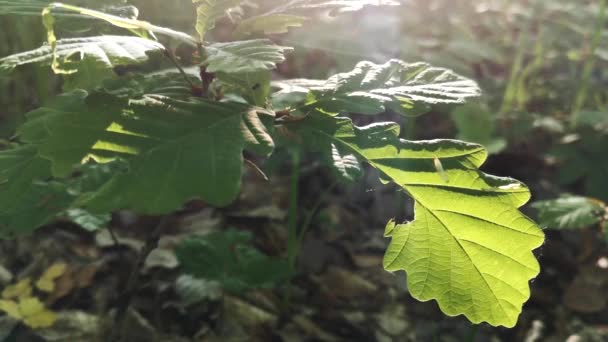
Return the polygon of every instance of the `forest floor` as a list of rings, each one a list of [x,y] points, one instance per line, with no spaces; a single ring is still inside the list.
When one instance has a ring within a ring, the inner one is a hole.
[[[186,301],[176,293],[176,283],[182,274],[173,250],[180,241],[193,234],[204,234],[232,227],[254,233],[254,245],[268,255],[284,255],[287,241],[286,221],[289,193],[289,177],[276,176],[268,183],[252,172],[246,176],[240,200],[229,208],[216,209],[194,202],[175,216],[160,240],[159,248],[152,252],[143,266],[132,297],[131,307],[122,318],[124,341],[459,341],[608,341],[608,310],[605,293],[608,288],[608,248],[590,233],[547,232],[546,244],[537,251],[542,267],[541,275],[532,283],[532,294],[515,329],[495,328],[485,324],[474,326],[462,317],[447,317],[440,312],[435,302],[417,302],[407,292],[404,273],[392,274],[382,270],[382,255],[389,241],[383,237],[384,223],[393,216],[405,220],[410,214],[399,209],[409,202],[404,196],[367,179],[365,184],[347,186],[327,184],[328,177],[315,164],[301,173],[300,216],[307,216],[312,211],[310,229],[302,245],[297,274],[288,286],[253,291],[240,295],[225,294],[213,283],[201,281],[195,289],[197,301]],[[0,257],[0,283],[6,286],[18,279],[39,275],[53,263],[66,262],[69,269],[57,280],[54,290],[44,297],[45,304],[59,316],[51,328],[31,329],[17,320],[4,316],[0,317],[0,341],[108,341],[109,332],[117,327],[111,316],[121,304],[134,262],[155,224],[156,218],[141,218],[125,212],[114,216],[112,223],[115,241],[108,230],[90,232],[65,222],[44,228],[30,236],[2,242]]]

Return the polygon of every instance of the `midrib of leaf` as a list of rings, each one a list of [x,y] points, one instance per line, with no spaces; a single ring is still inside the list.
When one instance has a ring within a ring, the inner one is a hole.
[[[494,297],[494,299],[498,302],[501,309],[503,313],[503,315],[507,316],[507,313],[504,308],[502,302],[498,297],[490,285],[485,277],[464,247],[448,227],[429,207],[425,205],[419,200],[415,199],[418,204],[424,207],[425,211],[431,215],[438,221],[448,234],[458,245],[461,250],[467,257],[481,278],[483,279],[486,286],[490,291]],[[496,251],[490,249],[491,251],[496,253]],[[480,246],[487,249],[489,249],[484,246]],[[474,299],[475,295],[470,298]],[[509,283],[508,285],[512,287]],[[528,267],[524,265],[526,268]],[[512,259],[511,257],[508,258]],[[451,271],[450,274],[451,277]]]

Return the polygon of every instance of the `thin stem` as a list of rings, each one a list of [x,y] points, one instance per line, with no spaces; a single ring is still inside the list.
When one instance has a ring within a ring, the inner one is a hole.
[[[526,46],[532,27],[532,22],[530,19],[522,29],[519,39],[517,50],[511,70],[509,78],[503,97],[503,101],[500,110],[500,114],[505,114],[513,109],[513,104],[516,98],[518,82],[520,74],[524,66],[524,59],[526,51]]]
[[[248,166],[262,178],[266,181],[268,182],[269,180],[268,176],[252,161],[248,159],[245,158],[244,161],[247,166]]]
[[[180,73],[188,84],[189,84],[191,88],[195,88],[196,86],[190,79],[177,60],[173,52],[170,48],[165,47],[165,55],[174,65],[179,71]]]
[[[317,201],[312,208],[301,227],[298,236],[298,241],[297,245],[298,247],[296,253],[296,259],[300,251],[300,247],[307,232],[311,225],[312,221],[316,215],[318,211],[319,207],[320,207],[327,197],[335,188],[339,183],[335,181],[319,196]]]
[[[583,64],[582,78],[577,92],[572,110],[571,123],[571,128],[576,128],[578,124],[580,113],[588,97],[589,85],[592,73],[595,66],[596,60],[595,54],[601,42],[603,29],[606,23],[606,8],[607,0],[600,0],[600,9],[592,41],[590,50],[587,55],[584,65]]]
[[[126,316],[127,311],[131,303],[139,285],[140,273],[144,266],[146,260],[152,251],[157,248],[161,236],[171,220],[171,215],[165,215],[160,220],[160,221],[149,235],[137,258],[134,263],[130,274],[127,283],[125,290],[118,305],[114,319],[115,325],[114,331],[112,332],[113,340],[122,341],[127,329],[126,324],[127,321]]]
[[[298,197],[299,187],[298,189],[300,174],[300,168],[301,152],[298,148],[294,148],[291,153],[292,159],[292,169],[290,189],[290,199],[288,213],[288,261],[290,269],[293,273],[295,271],[295,267],[298,245],[297,247],[298,239],[298,235],[297,228],[298,218],[297,214],[298,210]]]

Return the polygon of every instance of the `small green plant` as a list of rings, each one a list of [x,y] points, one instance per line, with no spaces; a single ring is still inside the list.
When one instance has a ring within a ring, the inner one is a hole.
[[[245,151],[268,157],[278,145],[295,150],[294,165],[297,169],[299,150],[316,151],[343,180],[355,181],[362,175],[364,163],[379,171],[382,182],[395,184],[415,200],[415,220],[402,224],[390,220],[383,234],[392,240],[384,258],[384,267],[391,272],[406,270],[410,294],[421,301],[435,300],[446,315],[464,315],[473,322],[513,327],[530,294],[529,281],[539,273],[539,265],[532,251],[543,243],[544,235],[537,225],[518,210],[531,197],[527,186],[513,179],[491,176],[479,171],[488,154],[481,145],[452,140],[410,141],[401,138],[399,123],[379,122],[358,128],[348,116],[352,113],[372,116],[389,111],[406,116],[423,114],[431,105],[461,103],[481,93],[476,83],[449,70],[424,63],[409,63],[394,59],[382,64],[362,61],[350,71],[334,75],[326,80],[271,80],[271,71],[292,48],[277,45],[267,39],[246,39],[252,35],[284,32],[295,26],[302,26],[320,10],[336,14],[358,10],[368,5],[399,6],[397,0],[364,1],[292,0],[254,16],[242,18],[244,1],[195,1],[198,37],[129,17],[58,3],[46,5],[38,1],[0,1],[0,13],[30,15],[32,8],[40,7],[49,42],[38,49],[0,59],[0,72],[8,73],[24,64],[44,63],[64,77],[64,94],[26,115],[27,120],[18,128],[10,149],[0,152],[0,232],[6,237],[30,231],[67,211],[77,209],[102,216],[119,209],[130,209],[142,214],[164,215],[180,208],[186,202],[197,197],[216,207],[231,204],[239,194]],[[102,20],[133,34],[59,38],[55,31],[58,18],[73,16]],[[229,14],[236,24],[234,35],[242,40],[213,44],[205,40],[217,19]],[[181,65],[170,45],[160,44],[156,36],[193,48],[192,65]],[[131,66],[148,63],[156,55],[164,56],[176,67],[152,71]],[[179,254],[187,265],[189,252],[204,241],[190,241]],[[104,165],[112,170],[96,178],[90,174]],[[296,229],[291,229],[290,248],[297,248]],[[224,281],[232,284],[235,278],[217,274]],[[122,68],[130,71],[119,76],[116,71]],[[234,272],[243,266],[236,262]]]

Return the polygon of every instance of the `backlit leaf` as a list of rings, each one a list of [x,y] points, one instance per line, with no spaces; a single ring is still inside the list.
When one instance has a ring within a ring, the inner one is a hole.
[[[294,0],[290,0],[266,13],[249,18],[239,23],[235,32],[238,35],[246,35],[258,32],[263,32],[268,34],[281,33],[285,32],[291,27],[299,27],[309,17],[319,13],[326,12],[334,14],[357,11],[367,6],[398,6],[399,2],[395,0]]]
[[[207,72],[248,73],[274,69],[277,63],[282,63],[285,59],[284,53],[292,48],[275,45],[270,40],[262,39],[239,41],[224,43],[214,43],[205,48],[207,54],[207,58],[204,62],[207,66]]]
[[[425,63],[408,64],[399,60],[392,60],[384,64],[376,64],[369,62],[360,62],[353,71],[334,75],[325,82],[313,80],[295,80],[295,85],[286,80],[275,84],[281,88],[278,94],[284,96],[292,92],[299,93],[307,90],[309,94],[303,107],[329,113],[349,112],[374,115],[391,109],[399,113],[418,115],[426,110],[419,105],[447,103],[463,103],[467,98],[479,96],[480,92],[479,88],[475,82],[458,75],[447,69],[433,67]]]
[[[322,114],[311,114],[307,120],[285,124],[289,129],[313,149],[327,154],[334,143],[380,171],[384,181],[395,182],[415,200],[415,220],[405,224],[390,223],[385,232],[392,240],[384,259],[384,267],[390,271],[405,270],[408,274],[408,288],[413,297],[423,301],[435,299],[443,312],[449,315],[463,314],[475,324],[484,321],[493,325],[514,326],[523,304],[530,296],[529,281],[539,273],[539,265],[531,251],[542,244],[544,235],[538,227],[517,209],[530,199],[528,187],[514,180],[487,175],[478,170],[487,157],[485,149],[478,145],[449,140],[440,140],[413,142],[398,139],[398,125],[377,124],[356,128],[348,118],[336,118]],[[442,170],[437,171],[435,159],[441,160]]]
[[[125,36],[97,36],[95,37],[73,38],[60,39],[56,41],[56,57],[62,69],[69,71],[68,87],[73,88],[81,87],[92,88],[104,78],[114,76],[113,67],[138,64],[149,61],[150,54],[163,52],[164,48],[161,44],[147,39]],[[0,70],[10,71],[19,66],[35,63],[50,65],[53,61],[53,52],[51,46],[46,44],[37,49],[12,55],[0,59]]]
[[[216,20],[226,15],[227,11],[240,4],[243,0],[193,0],[193,2],[197,7],[197,12],[196,29],[199,34],[201,41],[204,41],[207,32],[215,27]]]

